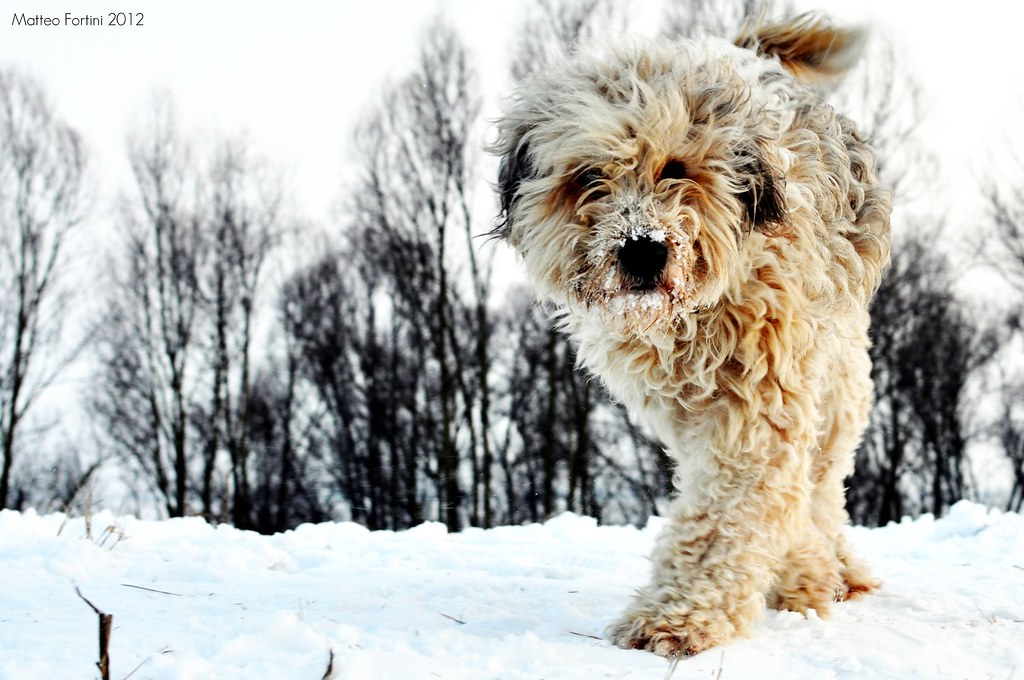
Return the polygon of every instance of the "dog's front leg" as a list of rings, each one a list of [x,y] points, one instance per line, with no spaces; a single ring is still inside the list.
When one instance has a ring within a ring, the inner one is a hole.
[[[695,654],[740,635],[762,614],[775,574],[806,505],[806,494],[799,480],[806,477],[806,453],[792,443],[782,441],[776,429],[756,426],[745,428],[746,441],[730,454],[711,454],[687,470],[687,462],[677,456],[683,468],[676,475],[680,493],[672,505],[670,516],[652,555],[652,582],[638,593],[628,610],[608,631],[613,642],[623,648],[645,649],[667,657]]]
[[[771,551],[763,547],[751,527],[738,517],[717,517],[702,514],[695,516],[673,516],[664,530],[652,556],[654,574],[651,583],[637,594],[633,603],[610,631],[611,640],[620,647],[643,649],[668,657],[694,654],[740,635],[765,609],[765,593],[770,586],[776,558]]]

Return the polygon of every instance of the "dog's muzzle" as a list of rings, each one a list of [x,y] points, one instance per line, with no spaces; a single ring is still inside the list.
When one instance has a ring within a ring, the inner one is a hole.
[[[668,257],[668,247],[662,242],[656,241],[646,236],[642,236],[635,238],[627,238],[618,253],[617,258],[618,265],[624,274],[633,282],[635,290],[651,290],[656,286],[665,268]]]

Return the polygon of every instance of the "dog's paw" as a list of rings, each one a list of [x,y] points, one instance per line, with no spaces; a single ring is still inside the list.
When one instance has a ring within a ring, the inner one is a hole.
[[[843,574],[844,588],[840,595],[839,599],[844,601],[854,599],[873,592],[881,587],[881,582],[871,576],[869,572],[865,569],[859,572],[849,571]]]
[[[820,618],[830,618],[830,608],[833,603],[842,599],[847,588],[837,570],[825,568],[817,572],[791,570],[781,574],[771,606],[776,609],[792,611],[807,616],[812,608]]]
[[[721,611],[666,611],[654,606],[640,610],[628,612],[607,631],[611,641],[621,648],[646,650],[667,658],[691,656],[731,639],[736,634],[736,628]]]

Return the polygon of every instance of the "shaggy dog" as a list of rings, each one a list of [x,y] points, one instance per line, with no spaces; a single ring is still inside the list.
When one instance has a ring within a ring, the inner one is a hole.
[[[890,193],[877,184],[874,153],[849,119],[835,112],[817,88],[838,78],[857,57],[861,37],[813,16],[752,27],[736,41],[634,43],[576,56],[526,77],[506,107],[492,151],[503,157],[499,177],[503,220],[496,231],[520,253],[533,286],[560,308],[562,323],[578,345],[580,363],[602,379],[635,418],[652,426],[674,462],[676,495],[652,558],[653,578],[609,632],[616,645],[672,656],[693,654],[746,632],[766,606],[827,615],[831,602],[873,590],[878,585],[845,540],[844,478],[852,472],[853,456],[868,417],[871,395],[867,308],[888,257]]]

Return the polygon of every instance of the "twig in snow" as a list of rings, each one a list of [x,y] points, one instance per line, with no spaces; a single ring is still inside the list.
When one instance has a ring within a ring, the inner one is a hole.
[[[594,635],[581,633],[569,630],[570,634],[595,640],[601,641],[602,638]]]
[[[123,583],[119,585],[123,587],[127,587],[141,590],[165,595],[182,597],[182,594],[165,591],[146,587]]]
[[[449,615],[442,612],[437,612],[442,616],[460,625],[465,625],[466,622],[455,617]]]
[[[109,545],[108,550],[113,550],[116,545],[128,538],[123,528],[117,525],[115,518],[115,523],[108,525],[103,531],[96,543],[97,547],[104,547],[110,538],[115,539]]]
[[[76,586],[75,590],[78,595],[99,617],[99,660],[96,665],[99,668],[102,680],[109,680],[109,644],[112,627],[112,615],[104,613],[83,595],[80,589]]]
[[[329,658],[327,668],[323,675],[321,680],[329,680],[333,672],[334,653],[332,648],[329,651]]]
[[[147,657],[126,675],[122,680],[127,680],[153,658],[151,657]]]

